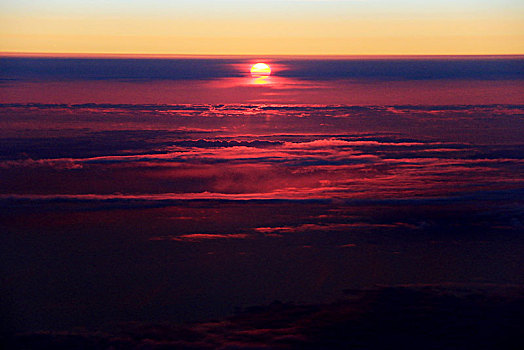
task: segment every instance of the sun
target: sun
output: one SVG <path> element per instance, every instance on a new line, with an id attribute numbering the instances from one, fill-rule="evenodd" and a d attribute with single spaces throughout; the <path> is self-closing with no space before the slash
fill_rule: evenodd
<path id="1" fill-rule="evenodd" d="M 252 66 L 250 71 L 253 78 L 267 77 L 271 75 L 271 69 L 269 65 L 265 63 L 257 63 Z"/>

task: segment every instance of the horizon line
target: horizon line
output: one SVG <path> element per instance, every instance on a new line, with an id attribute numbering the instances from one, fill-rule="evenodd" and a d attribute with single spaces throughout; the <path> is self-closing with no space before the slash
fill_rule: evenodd
<path id="1" fill-rule="evenodd" d="M 327 59 L 331 58 L 338 59 L 342 58 L 353 59 L 367 59 L 402 58 L 524 58 L 524 53 L 520 54 L 327 54 L 323 55 L 313 54 L 176 54 L 154 53 L 96 53 L 43 52 L 22 52 L 0 51 L 0 57 L 10 57 L 59 58 L 157 58 L 161 59 L 178 58 L 192 58 L 196 59 L 215 58 L 296 58 Z"/>

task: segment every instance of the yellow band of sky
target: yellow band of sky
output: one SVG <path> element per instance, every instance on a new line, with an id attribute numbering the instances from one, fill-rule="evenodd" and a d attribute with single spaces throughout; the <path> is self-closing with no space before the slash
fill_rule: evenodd
<path id="1" fill-rule="evenodd" d="M 493 16 L 425 16 L 421 17 L 399 16 L 327 17 L 293 16 L 258 17 L 254 16 L 237 16 L 230 18 L 215 16 L 170 17 L 166 16 L 95 16 L 90 14 L 60 15 L 0 15 L 0 52 L 83 53 L 192 54 L 230 55 L 235 54 L 296 55 L 413 55 L 426 54 L 430 55 L 493 54 L 524 54 L 524 22 L 519 13 L 502 18 Z"/>

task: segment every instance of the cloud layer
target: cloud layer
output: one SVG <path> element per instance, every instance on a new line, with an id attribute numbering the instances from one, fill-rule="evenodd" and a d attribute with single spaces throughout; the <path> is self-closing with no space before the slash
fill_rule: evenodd
<path id="1" fill-rule="evenodd" d="M 444 347 L 453 335 L 460 345 L 506 340 L 501 324 L 512 333 L 514 299 L 505 299 L 500 305 L 484 291 L 466 297 L 416 289 L 385 289 L 356 295 L 356 303 L 329 304 L 346 288 L 360 289 L 374 285 L 472 283 L 500 285 L 524 283 L 522 272 L 523 227 L 523 105 L 370 106 L 286 105 L 234 105 L 0 104 L 0 234 L 2 328 L 18 335 L 8 340 L 15 346 L 96 346 L 200 348 L 330 348 L 363 343 L 384 348 L 375 342 L 422 344 L 431 341 Z M 125 333 L 113 332 L 115 325 L 132 321 L 143 325 L 163 321 L 167 328 L 139 326 Z M 285 301 L 228 319 L 236 307 L 268 304 L 273 300 Z M 79 328 L 99 329 L 101 333 L 68 331 Z M 202 324 L 205 319 L 222 320 Z"/>
<path id="2" fill-rule="evenodd" d="M 180 326 L 165 324 L 133 324 L 121 327 L 119 331 L 112 334 L 104 332 L 45 332 L 12 336 L 4 339 L 8 349 L 23 348 L 39 349 L 56 348 L 76 348 L 105 349 L 110 348 L 157 349 L 344 349 L 356 347 L 367 349 L 399 348 L 410 349 L 430 348 L 449 349 L 503 348 L 516 349 L 524 345 L 519 333 L 524 310 L 522 291 L 515 287 L 495 288 L 491 286 L 425 286 L 383 287 L 370 290 L 347 290 L 352 297 L 332 304 L 300 305 L 276 302 L 267 306 L 251 307 L 235 316 L 223 320 Z"/>

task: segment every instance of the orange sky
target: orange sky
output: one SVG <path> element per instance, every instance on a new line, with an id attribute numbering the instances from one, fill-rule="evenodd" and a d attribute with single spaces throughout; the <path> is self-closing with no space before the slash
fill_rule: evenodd
<path id="1" fill-rule="evenodd" d="M 0 4 L 0 52 L 183 54 L 208 54 L 323 55 L 454 54 L 524 54 L 524 8 L 518 1 L 502 0 L 498 2 L 485 0 L 439 1 L 430 0 L 424 4 L 410 0 L 396 2 L 380 0 L 323 0 L 291 0 L 260 2 L 249 0 L 210 1 L 196 0 L 192 2 L 155 0 L 147 1 L 114 1 L 109 4 L 100 0 L 81 0 L 67 3 L 63 0 L 9 0 Z"/>

